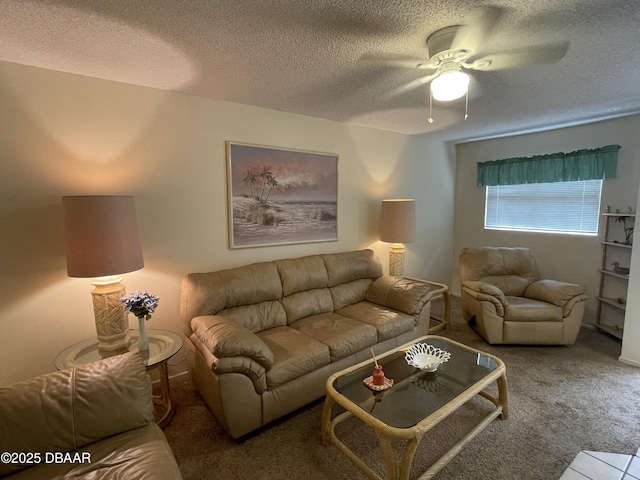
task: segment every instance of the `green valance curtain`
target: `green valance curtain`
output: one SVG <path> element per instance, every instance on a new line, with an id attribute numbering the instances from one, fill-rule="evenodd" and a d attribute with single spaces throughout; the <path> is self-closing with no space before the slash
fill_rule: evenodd
<path id="1" fill-rule="evenodd" d="M 513 158 L 477 163 L 477 186 L 511 185 L 535 183 L 545 183 L 600 179 L 610 179 L 616 177 L 617 163 L 617 155 L 620 145 L 611 145 L 591 150 L 584 149 L 569 153 L 562 152 L 525 158 L 526 157 Z"/>

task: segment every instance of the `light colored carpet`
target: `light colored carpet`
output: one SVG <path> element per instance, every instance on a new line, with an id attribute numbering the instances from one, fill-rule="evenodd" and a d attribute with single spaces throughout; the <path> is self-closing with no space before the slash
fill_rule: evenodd
<path id="1" fill-rule="evenodd" d="M 494 421 L 434 478 L 441 480 L 515 480 L 554 480 L 559 478 L 581 450 L 634 454 L 640 444 L 640 369 L 619 363 L 620 341 L 584 327 L 575 346 L 490 346 L 468 327 L 461 318 L 458 299 L 453 299 L 452 327 L 446 336 L 499 357 L 506 363 L 510 398 L 510 419 Z M 350 480 L 367 478 L 333 446 L 323 447 L 320 442 L 320 422 L 323 404 L 322 400 L 264 428 L 241 443 L 233 441 L 219 426 L 186 375 L 172 380 L 172 397 L 176 406 L 175 418 L 165 431 L 186 480 L 207 479 L 244 480 L 259 479 Z M 485 399 L 473 400 L 432 430 L 419 447 L 415 457 L 411 478 L 417 478 L 435 460 L 477 423 L 490 406 Z M 371 431 L 356 420 L 349 420 L 339 426 L 337 434 L 382 474 L 384 470 L 376 440 Z M 436 302 L 434 312 L 441 307 Z"/>

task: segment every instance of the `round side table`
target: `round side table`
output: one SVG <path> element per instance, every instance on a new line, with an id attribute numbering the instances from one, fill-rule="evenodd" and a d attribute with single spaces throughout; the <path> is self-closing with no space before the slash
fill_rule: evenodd
<path id="1" fill-rule="evenodd" d="M 158 367 L 160 382 L 160 393 L 153 396 L 153 403 L 163 408 L 163 414 L 156 422 L 162 429 L 172 420 L 174 409 L 171 401 L 168 374 L 167 361 L 175 355 L 182 347 L 182 338 L 170 331 L 151 329 L 147 329 L 147 335 L 149 339 L 149 350 L 140 353 L 147 372 Z M 138 352 L 138 330 L 130 330 L 131 342 L 127 350 L 112 351 L 108 352 L 99 350 L 97 346 L 99 341 L 94 337 L 77 343 L 63 350 L 55 359 L 55 365 L 58 370 L 79 366 L 129 351 Z"/>

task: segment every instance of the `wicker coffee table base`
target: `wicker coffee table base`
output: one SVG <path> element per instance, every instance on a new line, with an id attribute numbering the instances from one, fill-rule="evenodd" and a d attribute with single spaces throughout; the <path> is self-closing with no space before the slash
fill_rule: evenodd
<path id="1" fill-rule="evenodd" d="M 334 444 L 368 477 L 375 480 L 383 479 L 375 472 L 344 443 L 335 435 L 335 426 L 352 416 L 356 416 L 372 428 L 377 436 L 386 467 L 387 480 L 408 480 L 416 450 L 425 433 L 478 394 L 494 404 L 495 408 L 474 428 L 439 459 L 421 476 L 420 480 L 430 479 L 448 463 L 474 438 L 495 419 L 499 416 L 503 419 L 508 418 L 508 396 L 505 366 L 500 362 L 500 367 L 479 382 L 413 427 L 404 429 L 392 427 L 366 413 L 364 410 L 337 392 L 333 388 L 329 388 L 325 402 L 322 419 L 322 445 Z M 404 450 L 400 463 L 397 462 L 392 446 L 392 440 L 405 441 Z M 494 382 L 498 384 L 498 399 L 483 390 Z M 346 411 L 332 419 L 332 409 L 336 403 L 342 406 Z M 328 386 L 340 372 L 328 379 Z"/>

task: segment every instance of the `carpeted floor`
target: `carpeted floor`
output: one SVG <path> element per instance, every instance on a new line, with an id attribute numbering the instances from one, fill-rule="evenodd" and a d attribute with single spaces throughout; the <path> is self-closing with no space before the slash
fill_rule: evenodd
<path id="1" fill-rule="evenodd" d="M 508 420 L 495 420 L 447 465 L 435 478 L 439 480 L 515 480 L 558 480 L 580 450 L 633 454 L 640 448 L 640 369 L 619 363 L 620 341 L 584 327 L 575 346 L 490 346 L 466 325 L 460 315 L 458 299 L 453 298 L 452 328 L 445 336 L 497 356 L 506 363 L 510 398 Z M 176 407 L 175 417 L 165 432 L 177 459 L 185 480 L 207 479 L 242 480 L 261 479 L 350 480 L 367 478 L 334 446 L 323 447 L 320 442 L 320 422 L 323 404 L 321 400 L 261 430 L 239 444 L 231 439 L 218 424 L 191 383 L 188 375 L 171 379 L 173 401 Z M 435 460 L 477 423 L 490 407 L 486 400 L 479 398 L 470 402 L 435 428 L 425 437 L 416 454 L 411 479 L 417 478 Z M 337 434 L 383 476 L 384 471 L 375 437 L 367 427 L 352 418 L 339 426 Z M 436 313 L 442 306 L 436 301 L 432 310 Z"/>

